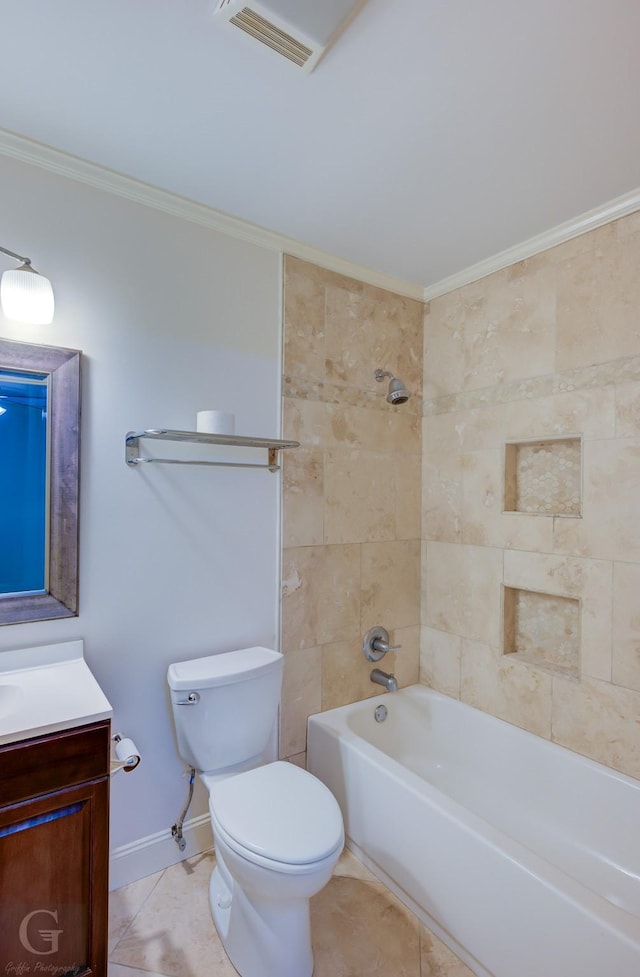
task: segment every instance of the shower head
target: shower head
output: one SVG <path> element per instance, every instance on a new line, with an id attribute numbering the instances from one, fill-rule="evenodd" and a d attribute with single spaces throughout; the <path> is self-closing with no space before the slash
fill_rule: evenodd
<path id="1" fill-rule="evenodd" d="M 374 374 L 376 381 L 381 382 L 386 377 L 390 378 L 388 394 L 386 398 L 387 402 L 394 405 L 399 405 L 407 402 L 411 395 L 404 385 L 403 382 L 388 371 L 384 371 L 380 369 L 376 369 Z"/>

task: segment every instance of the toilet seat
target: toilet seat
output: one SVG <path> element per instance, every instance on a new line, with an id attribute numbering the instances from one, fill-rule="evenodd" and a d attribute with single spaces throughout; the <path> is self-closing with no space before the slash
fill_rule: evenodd
<path id="1" fill-rule="evenodd" d="M 342 815 L 336 800 L 326 786 L 310 773 L 288 762 L 277 761 L 243 773 L 231 776 L 213 786 L 210 796 L 210 811 L 215 837 L 216 831 L 231 848 L 248 860 L 282 871 L 289 865 L 295 873 L 295 865 L 303 869 L 334 856 L 344 843 Z"/>

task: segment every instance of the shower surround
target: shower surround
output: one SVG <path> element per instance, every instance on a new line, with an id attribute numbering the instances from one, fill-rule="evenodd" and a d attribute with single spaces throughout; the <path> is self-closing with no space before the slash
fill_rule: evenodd
<path id="1" fill-rule="evenodd" d="M 284 304 L 283 437 L 300 441 L 301 447 L 283 456 L 282 650 L 286 658 L 281 713 L 281 755 L 304 761 L 307 715 L 379 693 L 379 688 L 369 681 L 370 666 L 361 651 L 362 635 L 375 624 L 388 628 L 393 644 L 402 644 L 402 651 L 385 657 L 384 669 L 394 670 L 402 686 L 418 680 L 420 615 L 421 439 L 422 409 L 423 303 L 353 280 L 289 256 L 285 257 Z M 379 367 L 400 377 L 412 394 L 408 402 L 395 407 L 386 402 L 387 384 L 376 383 L 374 372 Z"/>
<path id="2" fill-rule="evenodd" d="M 282 631 L 286 665 L 282 725 L 282 754 L 304 760 L 306 715 L 376 694 L 359 647 L 361 634 L 374 624 L 387 626 L 404 650 L 385 659 L 404 686 L 417 680 L 418 623 L 420 619 L 420 682 L 630 775 L 640 779 L 640 613 L 640 289 L 640 216 L 637 212 L 431 301 L 424 309 L 424 361 L 417 349 L 422 333 L 422 304 L 287 257 L 285 269 L 284 437 L 300 440 L 302 447 L 284 458 Z M 414 393 L 406 405 L 391 409 L 372 374 L 377 367 L 396 372 Z M 424 365 L 424 421 L 420 438 L 422 361 Z M 420 564 L 421 594 L 415 589 Z"/>
<path id="3" fill-rule="evenodd" d="M 640 214 L 630 215 L 432 301 L 425 317 L 425 413 L 423 439 L 423 521 L 421 682 L 634 777 L 640 778 L 640 502 Z M 538 470 L 525 486 L 528 511 L 515 511 L 509 478 L 513 443 L 548 452 L 547 477 L 540 467 L 544 458 L 524 460 L 522 472 Z"/>

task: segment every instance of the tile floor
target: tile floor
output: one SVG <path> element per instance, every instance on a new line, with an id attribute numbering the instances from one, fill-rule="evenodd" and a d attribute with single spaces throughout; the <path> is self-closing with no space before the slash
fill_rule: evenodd
<path id="1" fill-rule="evenodd" d="M 472 972 L 374 877 L 350 852 L 345 851 L 329 884 L 312 901 L 312 924 L 315 964 L 314 977 L 472 977 Z M 215 857 L 213 852 L 206 852 L 113 892 L 110 900 L 109 977 L 238 977 L 218 939 L 210 914 L 208 902 L 208 884 Z"/>

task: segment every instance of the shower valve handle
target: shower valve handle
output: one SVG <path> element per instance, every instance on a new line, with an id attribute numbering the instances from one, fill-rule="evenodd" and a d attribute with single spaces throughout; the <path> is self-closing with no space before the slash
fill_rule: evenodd
<path id="1" fill-rule="evenodd" d="M 384 653 L 391 651 L 395 651 L 401 649 L 402 645 L 390 645 L 381 639 L 377 638 L 372 643 L 375 650 L 380 651 Z"/>
<path id="2" fill-rule="evenodd" d="M 391 645 L 388 631 L 384 628 L 380 626 L 375 626 L 366 633 L 363 640 L 363 653 L 366 660 L 373 662 L 379 661 L 387 652 L 400 650 L 401 645 Z"/>

